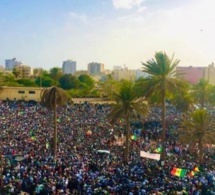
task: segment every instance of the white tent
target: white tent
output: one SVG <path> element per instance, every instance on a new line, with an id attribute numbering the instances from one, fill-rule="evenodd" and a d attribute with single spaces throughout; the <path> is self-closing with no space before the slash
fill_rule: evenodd
<path id="1" fill-rule="evenodd" d="M 97 150 L 97 153 L 104 154 L 110 154 L 110 151 L 106 150 Z"/>

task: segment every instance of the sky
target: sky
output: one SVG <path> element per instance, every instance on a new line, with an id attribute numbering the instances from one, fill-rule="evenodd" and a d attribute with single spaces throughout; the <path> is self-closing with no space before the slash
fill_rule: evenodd
<path id="1" fill-rule="evenodd" d="M 174 55 L 175 59 L 181 60 L 179 66 L 207 66 L 215 61 L 215 16 L 214 12 L 215 0 L 0 0 L 0 65 L 5 65 L 5 59 L 10 59 L 15 57 L 20 61 L 27 65 L 37 68 L 41 67 L 48 70 L 53 67 L 61 67 L 64 60 L 71 59 L 77 61 L 77 70 L 87 70 L 87 63 L 94 62 L 104 63 L 106 69 L 111 69 L 115 66 L 126 66 L 130 69 L 138 69 L 142 67 L 141 62 L 145 62 L 154 57 L 155 52 L 164 51 L 170 56 Z"/>

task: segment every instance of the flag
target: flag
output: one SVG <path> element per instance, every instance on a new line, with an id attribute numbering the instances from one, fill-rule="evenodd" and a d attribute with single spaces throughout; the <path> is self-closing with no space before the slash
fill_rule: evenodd
<path id="1" fill-rule="evenodd" d="M 119 121 L 119 123 L 122 123 L 123 122 L 123 118 L 122 117 Z"/>
<path id="2" fill-rule="evenodd" d="M 205 170 L 200 166 L 198 167 L 194 167 L 193 171 L 196 172 L 203 172 Z"/>
<path id="3" fill-rule="evenodd" d="M 186 175 L 187 171 L 186 169 L 174 168 L 176 167 L 174 167 L 171 172 L 171 174 L 179 177 L 184 177 Z"/>
<path id="4" fill-rule="evenodd" d="M 32 131 L 31 129 L 30 134 L 31 137 L 34 136 L 33 129 Z"/>
<path id="5" fill-rule="evenodd" d="M 35 135 L 34 137 L 33 135 L 31 138 L 32 141 L 35 141 L 36 139 Z"/>
<path id="6" fill-rule="evenodd" d="M 87 136 L 92 135 L 92 131 L 90 130 L 89 129 L 86 133 L 86 135 L 89 135 Z"/>
<path id="7" fill-rule="evenodd" d="M 191 171 L 189 174 L 190 177 L 192 177 L 196 175 L 197 173 L 198 172 Z"/>
<path id="8" fill-rule="evenodd" d="M 156 160 L 160 160 L 160 154 L 150 153 L 142 151 L 140 151 L 140 156 L 143 157 Z"/>
<path id="9" fill-rule="evenodd" d="M 131 138 L 131 140 L 136 141 L 137 140 L 137 136 L 136 135 L 132 135 Z"/>
<path id="10" fill-rule="evenodd" d="M 163 148 L 159 147 L 155 149 L 154 152 L 158 153 L 162 151 L 162 149 Z"/>
<path id="11" fill-rule="evenodd" d="M 62 119 L 58 118 L 57 121 L 59 123 L 62 121 L 60 120 Z"/>
<path id="12" fill-rule="evenodd" d="M 49 147 L 49 143 L 46 143 L 46 149 L 50 148 Z"/>

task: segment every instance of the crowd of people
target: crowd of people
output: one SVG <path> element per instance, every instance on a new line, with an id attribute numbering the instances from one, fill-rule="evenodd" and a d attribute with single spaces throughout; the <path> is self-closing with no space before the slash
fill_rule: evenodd
<path id="1" fill-rule="evenodd" d="M 53 158 L 53 113 L 39 104 L 29 106 L 22 102 L 2 102 L 0 105 L 0 122 L 1 132 L 0 136 L 1 168 L 0 174 L 1 178 L 0 188 L 2 194 L 9 194 L 13 195 L 22 193 L 29 194 L 45 195 L 58 194 L 67 195 L 71 194 L 90 195 L 134 195 L 157 194 L 170 195 L 179 194 L 204 195 L 215 194 L 215 172 L 213 154 L 213 150 L 209 149 L 205 150 L 206 155 L 204 164 L 200 164 L 195 152 L 189 151 L 186 146 L 180 145 L 177 140 L 177 128 L 180 121 L 181 115 L 172 107 L 167 108 L 167 154 L 165 162 L 140 157 L 140 151 L 144 151 L 153 152 L 156 148 L 160 147 L 161 141 L 161 110 L 157 107 L 151 108 L 149 116 L 145 117 L 140 117 L 139 121 L 133 120 L 131 124 L 131 132 L 138 138 L 134 141 L 130 140 L 130 158 L 127 164 L 126 160 L 124 144 L 114 144 L 116 140 L 125 134 L 125 122 L 122 118 L 114 125 L 110 124 L 107 118 L 107 114 L 111 112 L 111 106 L 85 103 L 83 104 L 72 104 L 57 109 L 58 149 L 57 157 Z M 186 169 L 188 174 L 183 177 L 179 177 L 171 174 L 171 171 L 174 167 Z M 203 171 L 191 176 L 189 173 L 194 168 L 199 166 L 203 167 Z M 109 152 L 98 152 L 98 150 L 107 151 Z"/>

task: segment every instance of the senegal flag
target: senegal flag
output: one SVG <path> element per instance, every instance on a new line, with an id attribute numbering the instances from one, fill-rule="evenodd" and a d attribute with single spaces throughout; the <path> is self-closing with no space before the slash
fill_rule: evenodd
<path id="1" fill-rule="evenodd" d="M 171 174 L 179 177 L 184 177 L 186 175 L 187 171 L 186 169 L 174 168 L 176 167 L 174 167 L 171 172 Z"/>
<path id="2" fill-rule="evenodd" d="M 34 137 L 33 135 L 30 139 L 33 141 L 37 140 L 36 139 L 35 135 Z"/>
<path id="3" fill-rule="evenodd" d="M 34 136 L 34 133 L 32 129 L 30 132 L 30 135 L 31 137 Z"/>
<path id="4" fill-rule="evenodd" d="M 162 151 L 162 149 L 163 148 L 159 147 L 155 149 L 154 152 L 158 153 Z"/>
<path id="5" fill-rule="evenodd" d="M 192 170 L 195 172 L 204 172 L 204 169 L 200 166 L 198 167 L 196 167 Z"/>
<path id="6" fill-rule="evenodd" d="M 131 140 L 136 141 L 137 140 L 137 136 L 136 135 L 132 135 L 131 138 Z"/>
<path id="7" fill-rule="evenodd" d="M 192 177 L 196 175 L 197 173 L 198 172 L 191 171 L 189 174 L 190 177 Z"/>

